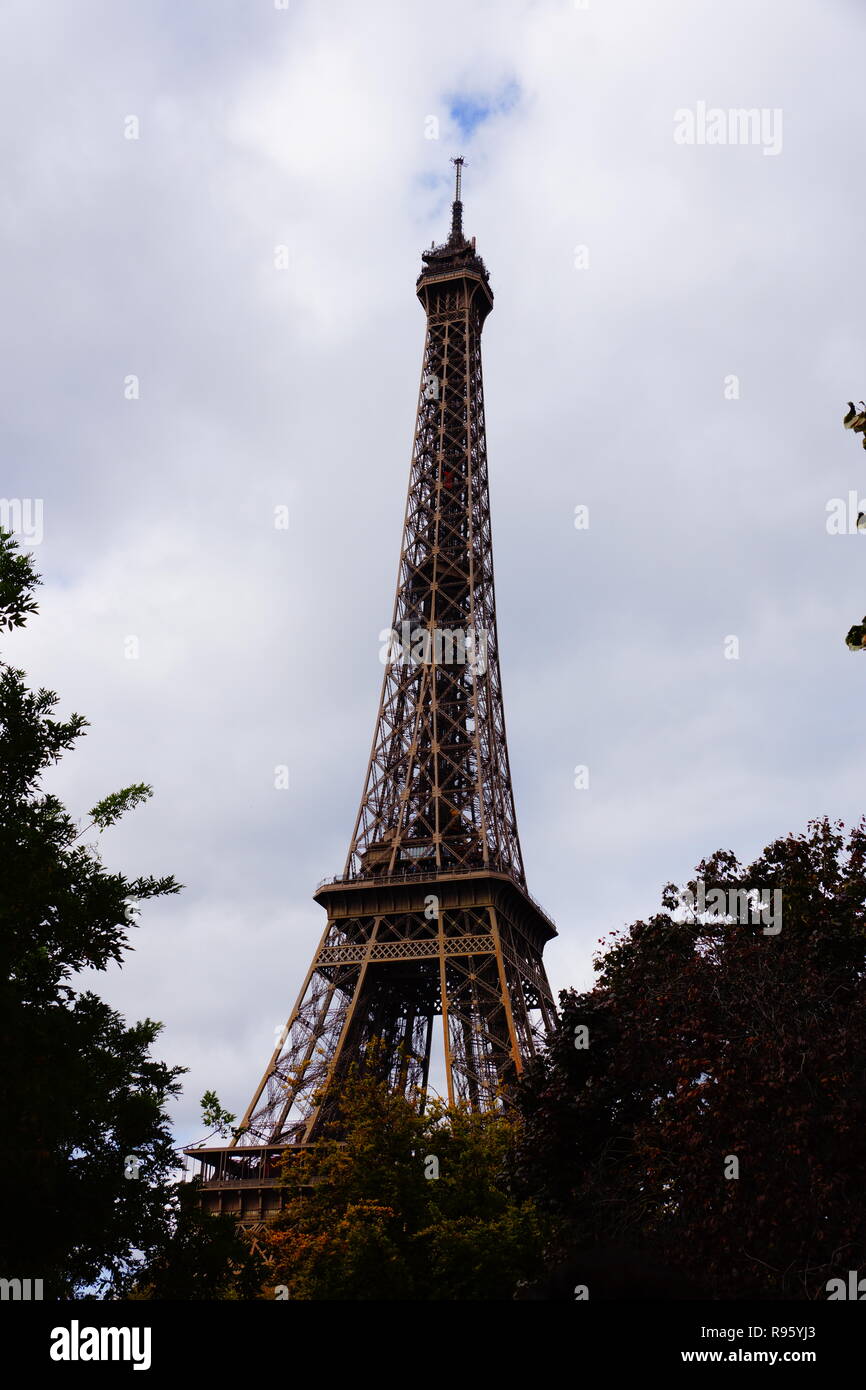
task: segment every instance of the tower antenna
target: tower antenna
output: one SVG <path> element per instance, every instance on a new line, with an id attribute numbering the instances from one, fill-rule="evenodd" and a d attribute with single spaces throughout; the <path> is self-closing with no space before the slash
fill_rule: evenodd
<path id="1" fill-rule="evenodd" d="M 456 172 L 455 197 L 452 207 L 452 217 L 451 238 L 456 239 L 463 236 L 462 217 L 461 185 L 462 179 L 462 169 L 465 162 L 463 155 L 452 158 L 452 162 L 455 166 Z"/>

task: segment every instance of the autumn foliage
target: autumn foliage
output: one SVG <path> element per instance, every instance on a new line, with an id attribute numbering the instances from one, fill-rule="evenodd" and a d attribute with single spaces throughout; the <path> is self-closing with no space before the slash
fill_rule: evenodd
<path id="1" fill-rule="evenodd" d="M 515 1196 L 509 1174 L 509 1157 L 514 1151 L 516 1121 L 503 1116 L 480 1116 L 436 1103 L 421 1117 L 407 1100 L 369 1074 L 350 1077 L 340 1092 L 340 1110 L 332 1132 L 313 1149 L 290 1158 L 285 1167 L 289 1207 L 260 1243 L 264 1256 L 272 1261 L 263 1294 L 304 1300 L 510 1299 L 518 1281 L 534 1277 L 542 1269 L 542 1229 L 531 1199 Z"/>

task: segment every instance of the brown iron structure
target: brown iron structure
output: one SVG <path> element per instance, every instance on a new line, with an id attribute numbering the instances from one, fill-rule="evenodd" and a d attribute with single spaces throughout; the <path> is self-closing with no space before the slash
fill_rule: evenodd
<path id="1" fill-rule="evenodd" d="M 329 918 L 290 1018 L 230 1146 L 186 1150 L 204 1165 L 203 1205 L 255 1225 L 279 1209 L 278 1161 L 290 1147 L 314 1144 L 332 1112 L 334 1087 L 351 1063 L 375 1063 L 391 1085 L 424 1106 L 438 1025 L 442 1042 L 433 1080 L 444 1080 L 448 1100 L 482 1112 L 496 1109 L 553 1024 L 556 1011 L 542 960 L 543 947 L 557 931 L 527 892 L 510 776 L 498 655 L 480 339 L 493 300 L 487 269 L 462 230 L 462 158 L 458 158 L 450 237 L 424 253 L 416 290 L 428 318 L 397 587 L 379 708 L 364 788 L 343 874 L 320 884 L 314 896 Z"/>

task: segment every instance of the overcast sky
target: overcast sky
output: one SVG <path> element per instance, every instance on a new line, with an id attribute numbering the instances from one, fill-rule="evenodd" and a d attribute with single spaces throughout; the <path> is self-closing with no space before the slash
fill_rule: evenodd
<path id="1" fill-rule="evenodd" d="M 100 840 L 105 863 L 128 873 L 175 873 L 185 892 L 144 909 L 126 965 L 98 978 L 97 989 L 128 1016 L 164 1019 L 161 1056 L 192 1068 L 176 1116 L 179 1143 L 200 1136 L 197 1101 L 206 1087 L 242 1114 L 296 995 L 325 921 L 311 894 L 320 878 L 341 871 L 363 781 L 381 679 L 379 632 L 390 623 L 423 340 L 424 315 L 413 294 L 422 248 L 447 235 L 453 154 L 465 154 L 464 225 L 488 265 L 496 300 L 483 340 L 499 632 L 510 754 L 528 884 L 560 928 L 545 957 L 553 989 L 589 985 L 598 937 L 656 909 L 664 882 L 685 882 L 699 858 L 725 847 L 747 862 L 768 842 L 825 813 L 853 822 L 862 814 L 865 657 L 845 650 L 845 631 L 866 612 L 866 533 L 828 535 L 828 502 L 866 488 L 866 454 L 840 424 L 847 400 L 866 395 L 864 10 L 858 0 L 588 0 L 370 0 L 182 0 L 6 0 L 0 20 L 3 497 L 42 501 L 40 616 L 3 644 L 4 655 L 92 721 L 87 736 L 49 779 L 76 817 L 117 787 L 147 780 L 156 796 Z M 701 111 L 763 110 L 752 142 L 701 143 Z M 286 764 L 289 790 L 274 789 L 274 767 Z M 589 507 L 589 528 L 574 529 L 575 506 Z M 589 788 L 574 789 L 575 766 L 589 767 Z"/>

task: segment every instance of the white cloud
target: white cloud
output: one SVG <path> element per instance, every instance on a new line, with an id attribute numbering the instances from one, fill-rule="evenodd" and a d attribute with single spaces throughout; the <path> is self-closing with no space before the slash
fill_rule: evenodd
<path id="1" fill-rule="evenodd" d="M 530 888 L 560 923 L 548 964 L 555 988 L 586 979 L 595 938 L 656 906 L 661 885 L 722 844 L 746 857 L 817 812 L 860 816 L 860 779 L 851 767 L 865 674 L 842 640 L 864 603 L 862 537 L 827 537 L 825 501 L 863 483 L 859 452 L 839 424 L 846 398 L 863 395 L 860 261 L 865 192 L 856 175 L 863 97 L 856 64 L 864 23 L 853 6 L 820 13 L 806 3 L 709 7 L 595 0 L 585 13 L 567 3 L 293 4 L 288 11 L 200 2 L 181 6 L 12 5 L 2 21 L 0 228 L 8 287 L 2 354 L 6 407 L 4 494 L 45 498 L 43 614 L 4 650 L 93 724 L 54 778 L 74 811 L 130 780 L 153 781 L 157 798 L 105 838 L 106 857 L 131 871 L 176 872 L 186 893 L 145 910 L 128 966 L 102 983 L 128 1015 L 165 1018 L 164 1056 L 194 1067 L 179 1115 L 180 1137 L 195 1134 L 195 1099 L 208 1086 L 242 1112 L 269 1055 L 273 1026 L 292 1006 L 321 925 L 314 883 L 341 868 L 363 777 L 381 675 L 377 637 L 391 610 L 423 331 L 413 289 L 421 248 L 446 232 L 452 153 L 466 153 L 465 224 L 490 268 L 497 306 L 485 331 L 485 371 L 497 579 L 510 747 Z M 784 108 L 784 151 L 675 146 L 674 110 L 696 103 Z M 509 90 L 518 98 L 463 138 L 451 107 Z M 591 791 L 572 789 L 574 763 L 591 766 Z M 289 763 L 290 791 L 273 790 L 274 764 Z M 588 533 L 571 525 L 576 502 L 592 509 Z M 123 377 L 140 375 L 141 400 L 123 400 Z M 723 660 L 725 634 L 740 636 L 740 661 Z M 128 113 L 141 116 L 140 141 L 122 139 Z M 137 663 L 121 654 L 128 632 L 142 637 Z M 276 504 L 290 506 L 289 531 L 273 530 Z M 728 373 L 741 377 L 740 400 L 723 398 Z M 276 244 L 290 246 L 289 269 L 274 269 Z M 575 245 L 589 246 L 589 269 L 574 269 Z M 440 139 L 424 139 L 429 114 L 440 118 Z"/>

